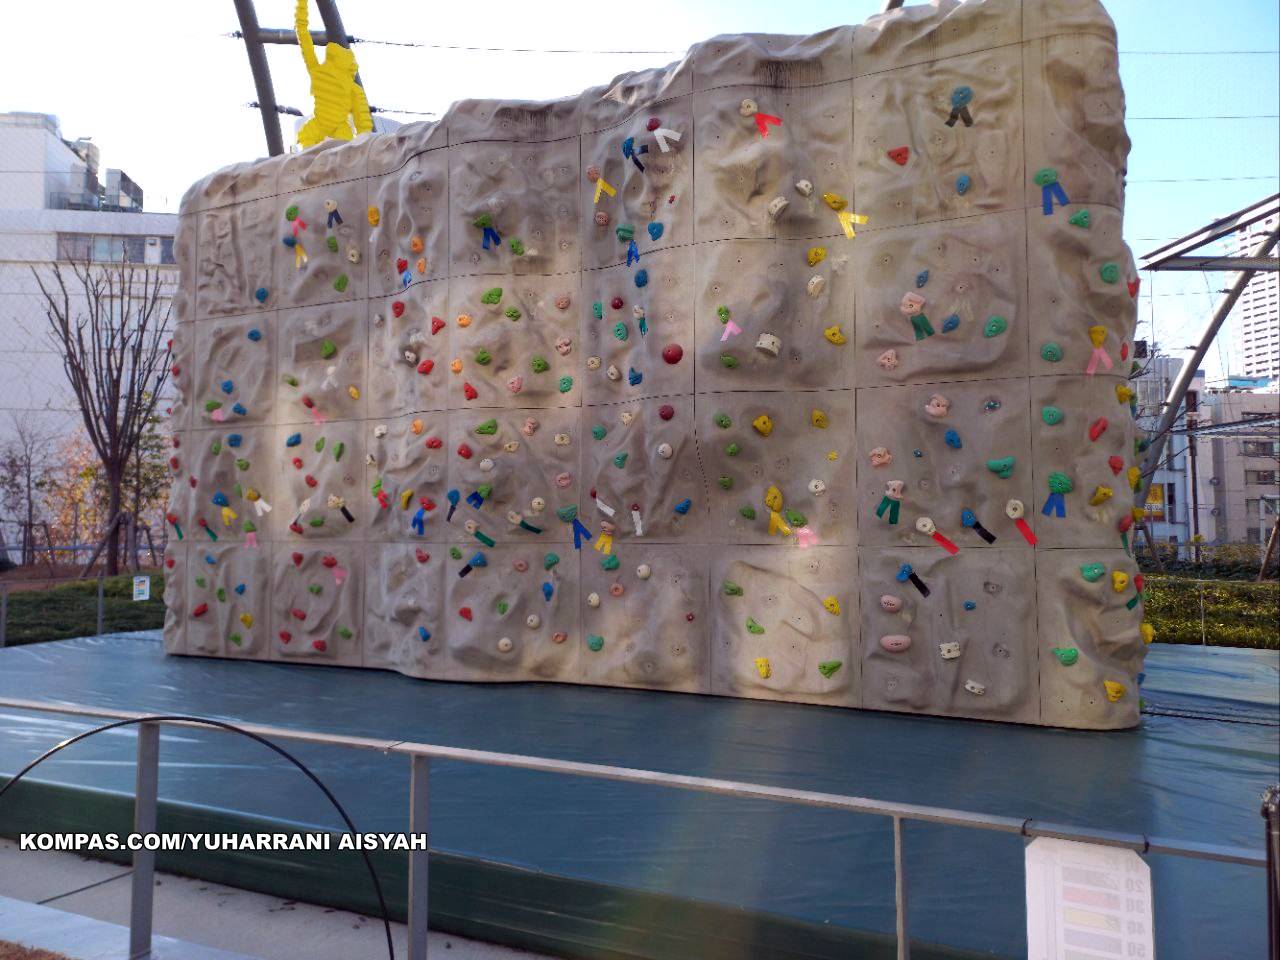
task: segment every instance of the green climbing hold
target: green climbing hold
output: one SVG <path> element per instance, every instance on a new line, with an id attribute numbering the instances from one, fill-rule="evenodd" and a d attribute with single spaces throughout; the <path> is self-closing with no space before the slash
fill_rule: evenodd
<path id="1" fill-rule="evenodd" d="M 336 236 L 331 235 L 326 238 L 326 245 L 330 252 L 337 252 L 339 248 L 338 242 Z"/>
<path id="2" fill-rule="evenodd" d="M 333 280 L 333 288 L 338 292 L 345 292 L 349 284 L 349 280 L 346 274 L 340 274 Z"/>
<path id="3" fill-rule="evenodd" d="M 325 437 L 321 436 L 315 442 L 313 446 L 315 452 L 319 453 L 322 452 L 326 444 L 326 440 Z"/>
<path id="4" fill-rule="evenodd" d="M 231 633 L 228 638 L 230 642 L 237 646 L 242 646 L 242 638 L 240 634 L 236 633 Z"/>
<path id="5" fill-rule="evenodd" d="M 493 223 L 491 214 L 487 213 L 482 213 L 473 220 L 473 225 L 478 228 L 485 229 L 492 227 Z"/>
<path id="6" fill-rule="evenodd" d="M 476 491 L 483 500 L 487 500 L 491 498 L 493 489 L 491 484 L 483 484 L 478 486 Z"/>
<path id="7" fill-rule="evenodd" d="M 1060 424 L 1063 419 L 1063 412 L 1058 408 L 1054 406 L 1046 406 L 1042 408 L 1041 414 L 1043 422 L 1047 425 L 1052 426 Z"/>
<path id="8" fill-rule="evenodd" d="M 511 238 L 509 241 L 510 248 L 513 254 L 518 257 L 524 256 L 526 249 L 522 241 L 517 238 Z"/>
<path id="9" fill-rule="evenodd" d="M 556 513 L 558 518 L 563 522 L 567 523 L 571 523 L 577 516 L 578 509 L 576 505 L 571 504 L 557 509 Z"/>
<path id="10" fill-rule="evenodd" d="M 1008 479 L 1012 475 L 1015 464 L 1015 456 L 1003 457 L 1005 458 L 990 459 L 985 462 L 988 469 L 1002 479 Z"/>
<path id="11" fill-rule="evenodd" d="M 211 453 L 216 456 L 221 453 L 221 443 L 219 440 L 215 440 L 211 445 Z"/>
<path id="12" fill-rule="evenodd" d="M 458 560 L 462 558 L 462 552 L 460 548 L 456 546 L 450 546 L 449 551 L 450 557 L 455 560 Z"/>
<path id="13" fill-rule="evenodd" d="M 1034 173 L 1034 181 L 1037 185 L 1044 186 L 1057 182 L 1058 178 L 1058 172 L 1053 168 L 1042 168 Z"/>
<path id="14" fill-rule="evenodd" d="M 243 472 L 250 468 L 250 463 L 247 459 L 239 458 L 235 461 L 236 468 Z"/>
<path id="15" fill-rule="evenodd" d="M 545 372 L 549 369 L 549 364 L 541 355 L 536 355 L 531 358 L 531 368 L 535 374 Z"/>
<path id="16" fill-rule="evenodd" d="M 211 400 L 205 402 L 204 407 L 205 411 L 209 413 L 219 409 L 224 405 L 219 401 Z"/>
<path id="17" fill-rule="evenodd" d="M 1106 573 L 1105 564 L 1098 562 L 1081 565 L 1080 569 L 1082 577 L 1088 582 L 1092 583 L 1097 581 Z"/>
<path id="18" fill-rule="evenodd" d="M 310 584 L 308 587 L 308 591 L 313 595 L 319 595 L 322 591 L 321 585 L 317 584 Z"/>
<path id="19" fill-rule="evenodd" d="M 620 561 L 617 554 L 611 554 L 602 560 L 601 567 L 603 571 L 612 571 L 617 570 L 620 566 Z"/>
<path id="20" fill-rule="evenodd" d="M 488 305 L 495 305 L 500 302 L 503 294 L 503 290 L 500 286 L 488 289 L 484 292 L 481 298 L 482 303 Z"/>
<path id="21" fill-rule="evenodd" d="M 604 642 L 604 637 L 597 635 L 590 635 L 587 640 L 587 644 L 590 650 L 594 652 L 598 652 L 603 648 Z"/>
<path id="22" fill-rule="evenodd" d="M 741 449 L 738 443 L 732 442 L 725 447 L 725 453 L 727 456 L 734 457 L 738 455 Z"/>
<path id="23" fill-rule="evenodd" d="M 593 303 L 592 310 L 594 318 L 598 320 L 603 318 L 603 303 L 599 301 Z"/>
<path id="24" fill-rule="evenodd" d="M 498 600 L 495 605 L 495 608 L 499 615 L 505 615 L 509 608 L 507 601 L 503 600 Z"/>
<path id="25" fill-rule="evenodd" d="M 296 205 L 291 205 L 286 208 L 285 215 L 286 220 L 292 222 L 299 216 L 299 207 Z"/>
<path id="26" fill-rule="evenodd" d="M 723 475 L 719 477 L 717 482 L 721 489 L 728 491 L 732 489 L 733 485 L 733 478 L 727 475 Z"/>
<path id="27" fill-rule="evenodd" d="M 496 434 L 498 427 L 496 419 L 492 418 L 483 422 L 475 427 L 474 432 L 478 435 L 492 435 Z"/>
<path id="28" fill-rule="evenodd" d="M 352 630 L 346 627 L 340 627 L 337 632 L 342 639 L 351 639 L 354 635 Z"/>
<path id="29" fill-rule="evenodd" d="M 483 366 L 488 365 L 492 360 L 491 354 L 485 349 L 481 348 L 475 355 L 474 359 L 477 364 Z"/>
<path id="30" fill-rule="evenodd" d="M 504 312 L 504 314 L 509 320 L 514 322 L 520 320 L 523 313 L 517 308 L 513 306 L 507 308 Z"/>
<path id="31" fill-rule="evenodd" d="M 715 415 L 714 420 L 715 424 L 722 429 L 726 429 L 732 426 L 732 419 L 726 414 L 721 413 Z"/>
<path id="32" fill-rule="evenodd" d="M 613 463 L 616 468 L 624 468 L 628 458 L 628 454 L 625 452 L 617 454 L 613 459 Z"/>
<path id="33" fill-rule="evenodd" d="M 323 516 L 318 516 L 313 518 L 309 521 L 309 525 L 314 528 L 319 528 L 324 526 L 325 521 Z"/>
<path id="34" fill-rule="evenodd" d="M 739 366 L 739 362 L 737 358 L 729 354 L 721 354 L 719 357 L 719 361 L 724 368 L 729 369 L 734 369 Z"/>
<path id="35" fill-rule="evenodd" d="M 727 596 L 744 596 L 743 588 L 738 584 L 729 580 L 724 580 L 722 586 L 722 592 Z"/>
<path id="36" fill-rule="evenodd" d="M 1041 347 L 1040 354 L 1041 358 L 1047 362 L 1056 363 L 1061 361 L 1063 357 L 1063 350 L 1056 342 L 1047 342 Z"/>
<path id="37" fill-rule="evenodd" d="M 619 242 L 628 243 L 634 238 L 635 230 L 634 226 L 630 224 L 620 224 L 614 231 Z"/>
<path id="38" fill-rule="evenodd" d="M 793 509 L 788 509 L 784 511 L 784 515 L 788 523 L 795 527 L 807 527 L 807 517 L 802 513 Z"/>
<path id="39" fill-rule="evenodd" d="M 333 446 L 333 451 L 335 462 L 340 461 L 345 451 L 345 444 L 340 441 Z"/>
<path id="40" fill-rule="evenodd" d="M 203 588 L 207 585 L 204 577 L 196 577 L 195 582 L 198 587 Z"/>
<path id="41" fill-rule="evenodd" d="M 1090 227 L 1091 220 L 1089 209 L 1081 209 L 1071 216 L 1067 221 L 1072 225 L 1086 229 Z"/>
<path id="42" fill-rule="evenodd" d="M 226 592 L 225 588 L 219 587 L 216 592 L 217 599 L 222 602 L 226 602 Z"/>
<path id="43" fill-rule="evenodd" d="M 555 567 L 560 561 L 560 556 L 553 552 L 550 552 L 544 555 L 544 570 L 548 571 Z"/>
<path id="44" fill-rule="evenodd" d="M 765 629 L 752 617 L 748 617 L 746 624 L 746 628 L 748 632 L 754 635 L 762 635 L 765 633 Z"/>
<path id="45" fill-rule="evenodd" d="M 727 324 L 730 318 L 730 310 L 725 306 L 722 305 L 717 307 L 717 314 L 720 321 L 723 325 Z"/>
<path id="46" fill-rule="evenodd" d="M 627 341 L 629 334 L 628 328 L 624 322 L 620 321 L 614 325 L 612 332 L 616 339 L 623 342 Z"/>
<path id="47" fill-rule="evenodd" d="M 325 359 L 329 359 L 336 355 L 337 351 L 336 345 L 330 340 L 326 338 L 321 342 L 321 356 Z"/>
<path id="48" fill-rule="evenodd" d="M 829 679 L 842 667 L 842 661 L 834 660 L 832 661 L 825 661 L 818 664 L 818 669 L 820 673 L 824 678 Z"/>
<path id="49" fill-rule="evenodd" d="M 283 382 L 291 386 L 296 387 L 300 384 L 297 378 L 290 374 L 284 374 L 282 377 Z"/>
<path id="50" fill-rule="evenodd" d="M 566 375 L 559 378 L 558 383 L 558 391 L 563 394 L 570 392 L 573 386 L 573 377 Z"/>
<path id="51" fill-rule="evenodd" d="M 1056 647 L 1051 650 L 1053 654 L 1063 666 L 1072 666 L 1079 660 L 1079 651 L 1075 648 L 1062 648 Z"/>
<path id="52" fill-rule="evenodd" d="M 1107 284 L 1115 284 L 1120 279 L 1120 268 L 1115 262 L 1106 262 L 1099 269 L 1100 278 Z"/>
<path id="53" fill-rule="evenodd" d="M 998 315 L 992 315 L 986 322 L 983 329 L 983 334 L 985 338 L 992 338 L 1005 333 L 1008 327 L 1008 322 L 1006 318 Z"/>
<path id="54" fill-rule="evenodd" d="M 604 439 L 607 434 L 606 428 L 602 425 L 596 424 L 592 429 L 592 435 L 595 440 L 599 441 Z"/>
<path id="55" fill-rule="evenodd" d="M 751 505 L 743 505 L 739 510 L 739 514 L 744 518 L 748 520 L 755 520 L 757 516 L 756 510 Z"/>
<path id="56" fill-rule="evenodd" d="M 1073 491 L 1073 483 L 1069 477 L 1064 473 L 1056 471 L 1050 474 L 1047 481 L 1050 491 L 1054 493 L 1067 493 Z"/>

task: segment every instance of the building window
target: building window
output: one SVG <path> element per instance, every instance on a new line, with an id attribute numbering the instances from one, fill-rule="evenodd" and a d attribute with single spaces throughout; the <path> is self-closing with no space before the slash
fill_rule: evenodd
<path id="1" fill-rule="evenodd" d="M 93 236 L 81 234 L 58 234 L 57 255 L 59 260 L 77 262 L 83 262 L 91 258 Z"/>
<path id="2" fill-rule="evenodd" d="M 1280 444 L 1275 441 L 1267 441 L 1247 440 L 1243 442 L 1243 455 L 1248 456 L 1272 457 L 1280 455 Z"/>
<path id="3" fill-rule="evenodd" d="M 1248 485 L 1273 485 L 1277 484 L 1277 475 L 1275 471 L 1250 470 L 1245 470 L 1245 483 Z"/>
<path id="4" fill-rule="evenodd" d="M 176 260 L 174 254 L 174 237 L 160 237 L 161 247 L 160 263 L 165 264 L 176 264 Z"/>
<path id="5" fill-rule="evenodd" d="M 1250 544 L 1261 544 L 1261 531 L 1256 527 L 1248 527 L 1246 531 L 1247 541 Z"/>
<path id="6" fill-rule="evenodd" d="M 57 253 L 59 260 L 77 262 L 84 261 L 145 264 L 147 239 L 143 236 L 124 235 L 58 234 Z"/>

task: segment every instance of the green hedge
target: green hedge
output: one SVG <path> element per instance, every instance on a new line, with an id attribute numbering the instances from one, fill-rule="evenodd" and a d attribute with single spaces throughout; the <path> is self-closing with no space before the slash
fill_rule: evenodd
<path id="1" fill-rule="evenodd" d="M 97 582 L 95 578 L 61 584 L 42 590 L 11 591 L 8 596 L 5 643 L 9 646 L 97 634 Z M 118 576 L 104 580 L 103 626 L 106 633 L 162 628 L 164 619 L 163 574 L 151 573 L 151 600 L 135 602 L 132 598 L 132 575 Z"/>
<path id="2" fill-rule="evenodd" d="M 1273 581 L 1261 583 L 1232 580 L 1197 580 L 1184 576 L 1147 574 L 1145 578 L 1146 598 L 1145 607 L 1146 617 L 1155 630 L 1157 642 L 1202 644 L 1201 597 L 1203 592 L 1203 642 L 1210 645 L 1280 650 L 1280 583 Z"/>

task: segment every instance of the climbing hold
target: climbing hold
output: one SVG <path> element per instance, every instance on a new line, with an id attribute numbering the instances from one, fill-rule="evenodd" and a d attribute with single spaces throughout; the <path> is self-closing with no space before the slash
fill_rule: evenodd
<path id="1" fill-rule="evenodd" d="M 822 604 L 827 611 L 833 615 L 839 615 L 841 611 L 839 600 L 834 596 L 829 595 L 822 600 Z"/>
<path id="2" fill-rule="evenodd" d="M 498 427 L 497 420 L 492 418 L 483 422 L 476 427 L 474 432 L 479 435 L 492 435 L 496 434 Z M 414 422 L 420 423 L 419 420 Z"/>
<path id="3" fill-rule="evenodd" d="M 947 317 L 942 326 L 942 330 L 945 334 L 951 332 L 957 329 L 960 323 L 960 319 L 959 315 L 953 313 Z"/>
<path id="4" fill-rule="evenodd" d="M 927 284 L 929 277 L 929 272 L 926 268 L 918 273 L 915 279 L 915 284 L 917 288 L 922 288 Z"/>
<path id="5" fill-rule="evenodd" d="M 761 679 L 769 679 L 772 673 L 770 661 L 764 657 L 759 657 L 754 659 L 754 665 Z"/>
<path id="6" fill-rule="evenodd" d="M 1008 321 L 1003 316 L 993 315 L 986 322 L 983 329 L 983 335 L 987 338 L 991 338 L 1003 334 L 1008 329 Z"/>
<path id="7" fill-rule="evenodd" d="M 1012 476 L 1016 460 L 1012 455 L 1007 457 L 987 460 L 986 463 L 987 468 L 998 477 L 1002 479 L 1007 479 Z"/>
<path id="8" fill-rule="evenodd" d="M 592 652 L 598 652 L 603 648 L 604 642 L 604 637 L 597 635 L 589 635 L 587 645 Z"/>
<path id="9" fill-rule="evenodd" d="M 819 246 L 809 247 L 806 256 L 806 260 L 809 266 L 813 267 L 824 260 L 826 256 L 826 248 Z"/>
<path id="10" fill-rule="evenodd" d="M 337 354 L 337 347 L 330 339 L 323 339 L 321 345 L 321 356 L 325 359 L 330 359 Z"/>
<path id="11" fill-rule="evenodd" d="M 818 298 L 825 289 L 826 283 L 826 278 L 820 275 L 815 275 L 809 279 L 806 285 L 806 292 L 812 298 Z"/>
<path id="12" fill-rule="evenodd" d="M 672 365 L 679 363 L 683 356 L 683 348 L 678 344 L 669 344 L 662 349 L 662 357 L 667 364 Z"/>
<path id="13" fill-rule="evenodd" d="M 625 322 L 619 321 L 613 327 L 612 332 L 615 338 L 624 343 L 629 337 L 629 332 Z"/>
<path id="14" fill-rule="evenodd" d="M 879 641 L 880 646 L 886 651 L 890 653 L 900 653 L 905 651 L 910 648 L 912 642 L 910 637 L 906 635 L 891 635 L 882 636 Z"/>
<path id="15" fill-rule="evenodd" d="M 818 664 L 818 669 L 820 673 L 824 678 L 829 679 L 842 667 L 842 661 L 834 660 L 830 661 L 823 661 Z"/>
<path id="16" fill-rule="evenodd" d="M 967 193 L 971 185 L 971 179 L 968 174 L 960 174 L 957 178 L 955 184 L 955 189 L 959 195 L 963 195 Z"/>
<path id="17" fill-rule="evenodd" d="M 1111 579 L 1113 591 L 1117 593 L 1122 593 L 1126 588 L 1129 582 L 1129 576 L 1126 572 L 1120 571 L 1113 571 L 1111 574 Z"/>
<path id="18" fill-rule="evenodd" d="M 752 426 L 761 436 L 768 437 L 772 433 L 773 425 L 771 418 L 766 414 L 761 414 L 752 420 Z"/>
<path id="19" fill-rule="evenodd" d="M 1041 358 L 1047 362 L 1057 363 L 1061 361 L 1063 357 L 1063 353 L 1062 349 L 1057 343 L 1051 342 L 1047 342 L 1041 347 L 1040 354 Z"/>
<path id="20" fill-rule="evenodd" d="M 550 367 L 549 363 L 542 357 L 538 355 L 534 355 L 531 359 L 531 368 L 534 373 L 539 373 L 546 372 Z"/>
<path id="21" fill-rule="evenodd" d="M 1107 697 L 1110 702 L 1117 702 L 1123 697 L 1126 692 L 1126 688 L 1123 684 L 1114 681 L 1106 680 L 1104 683 L 1104 687 Z"/>
<path id="22" fill-rule="evenodd" d="M 644 288 L 648 283 L 649 277 L 646 269 L 639 269 L 634 276 L 634 283 L 637 288 Z"/>
<path id="23" fill-rule="evenodd" d="M 985 694 L 986 689 L 985 685 L 976 681 L 971 679 L 967 679 L 964 684 L 965 690 L 973 695 L 980 696 Z"/>
<path id="24" fill-rule="evenodd" d="M 1058 408 L 1054 406 L 1044 406 L 1041 412 L 1042 419 L 1045 424 L 1051 426 L 1056 425 L 1061 423 L 1063 419 L 1063 412 Z"/>
<path id="25" fill-rule="evenodd" d="M 909 146 L 902 146 L 886 151 L 887 156 L 895 163 L 901 166 L 905 166 L 909 159 L 910 151 Z"/>
<path id="26" fill-rule="evenodd" d="M 1070 217 L 1068 221 L 1071 225 L 1086 229 L 1090 227 L 1091 220 L 1089 210 L 1083 207 Z"/>
<path id="27" fill-rule="evenodd" d="M 651 222 L 647 227 L 647 231 L 652 241 L 656 242 L 662 237 L 664 230 L 664 225 L 660 222 Z"/>
<path id="28" fill-rule="evenodd" d="M 931 395 L 924 408 L 926 413 L 933 418 L 943 418 L 949 413 L 950 401 L 944 396 L 936 393 Z"/>
<path id="29" fill-rule="evenodd" d="M 956 641 L 948 641 L 939 643 L 939 652 L 941 657 L 946 660 L 958 659 L 961 655 L 961 644 Z"/>
<path id="30" fill-rule="evenodd" d="M 495 305 L 501 302 L 503 291 L 502 287 L 495 287 L 487 290 L 481 295 L 481 303 L 488 305 Z"/>
<path id="31" fill-rule="evenodd" d="M 504 312 L 504 316 L 508 319 L 514 322 L 519 320 L 522 315 L 520 310 L 515 307 L 508 307 Z"/>
<path id="32" fill-rule="evenodd" d="M 268 290 L 264 287 L 259 287 L 255 292 L 255 297 L 259 303 L 265 303 L 268 297 Z"/>
<path id="33" fill-rule="evenodd" d="M 948 429 L 944 435 L 944 442 L 950 448 L 958 450 L 963 448 L 962 441 L 957 431 L 953 429 Z"/>
<path id="34" fill-rule="evenodd" d="M 826 429 L 829 424 L 828 416 L 824 411 L 814 408 L 811 412 L 811 423 L 813 427 L 820 429 Z"/>
<path id="35" fill-rule="evenodd" d="M 1105 262 L 1099 269 L 1099 276 L 1106 284 L 1113 284 L 1119 281 L 1120 274 L 1120 270 L 1118 265 L 1113 262 Z"/>
<path id="36" fill-rule="evenodd" d="M 1145 644 L 1149 644 L 1153 642 L 1155 637 L 1155 633 L 1154 629 L 1150 623 L 1144 621 L 1139 624 L 1140 634 Z"/>
<path id="37" fill-rule="evenodd" d="M 1099 506 L 1112 498 L 1113 494 L 1112 488 L 1104 485 L 1098 485 L 1091 497 L 1089 502 L 1091 506 Z"/>
<path id="38" fill-rule="evenodd" d="M 674 505 L 674 512 L 681 515 L 686 515 L 689 511 L 691 507 L 691 501 L 689 498 L 685 498 Z"/>
<path id="39" fill-rule="evenodd" d="M 1051 651 L 1062 666 L 1071 666 L 1078 662 L 1079 656 L 1079 652 L 1077 648 L 1071 647 L 1067 648 L 1055 647 Z"/>
<path id="40" fill-rule="evenodd" d="M 963 608 L 967 611 L 971 611 L 975 610 L 977 605 L 974 601 L 970 600 L 966 600 L 963 604 Z"/>
<path id="41" fill-rule="evenodd" d="M 720 476 L 718 479 L 718 485 L 723 489 L 727 491 L 731 489 L 733 485 L 733 481 L 731 477 L 727 476 Z"/>
<path id="42" fill-rule="evenodd" d="M 1099 562 L 1085 564 L 1080 566 L 1081 576 L 1088 582 L 1092 583 L 1098 580 L 1105 574 L 1106 570 L 1105 565 Z"/>
<path id="43" fill-rule="evenodd" d="M 846 341 L 846 337 L 839 324 L 824 328 L 823 334 L 825 339 L 834 345 L 843 345 Z"/>

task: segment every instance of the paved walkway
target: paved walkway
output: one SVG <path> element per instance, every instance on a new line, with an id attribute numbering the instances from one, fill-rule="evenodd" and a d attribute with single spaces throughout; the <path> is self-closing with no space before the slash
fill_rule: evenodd
<path id="1" fill-rule="evenodd" d="M 159 945 L 158 957 L 179 960 L 338 960 L 378 960 L 387 956 L 382 922 L 374 918 L 163 873 L 156 874 L 154 933 L 176 941 Z M 53 924 L 59 915 L 0 902 L 0 940 L 13 939 L 28 945 L 60 950 L 79 960 L 113 960 L 125 957 L 123 930 L 86 922 L 81 918 L 127 925 L 131 871 L 126 867 L 66 853 L 19 851 L 15 842 L 0 837 L 0 897 L 78 915 Z M 551 960 L 543 956 L 433 932 L 429 939 L 429 955 L 450 960 Z M 406 926 L 392 924 L 397 959 L 407 957 Z M 111 943 L 103 953 L 103 937 L 120 938 L 120 953 Z M 183 949 L 179 940 L 216 949 Z M 33 930 L 40 931 L 42 939 L 33 943 Z"/>

